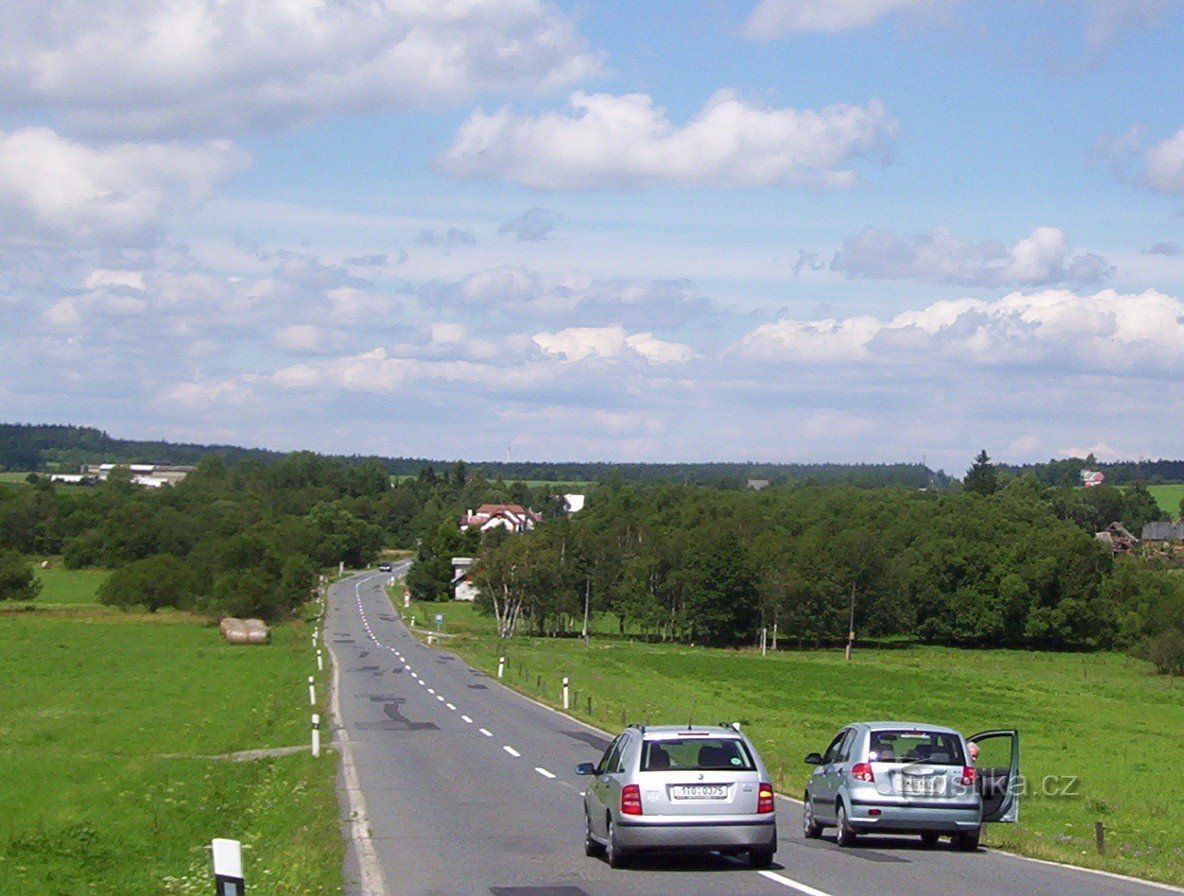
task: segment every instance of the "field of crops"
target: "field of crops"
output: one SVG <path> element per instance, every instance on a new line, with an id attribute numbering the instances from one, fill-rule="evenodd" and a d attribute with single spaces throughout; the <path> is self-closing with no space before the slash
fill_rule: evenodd
<path id="1" fill-rule="evenodd" d="M 1026 786 L 1021 825 L 989 825 L 986 843 L 1031 855 L 1184 884 L 1184 837 L 1178 825 L 1179 806 L 1184 803 L 1184 779 L 1164 772 L 1184 729 L 1184 683 L 1154 674 L 1148 664 L 1115 654 L 1067 654 L 915 648 L 856 651 L 849 665 L 840 651 L 769 653 L 638 643 L 597 634 L 586 648 L 578 638 L 535 638 L 516 635 L 499 648 L 490 619 L 475 613 L 470 604 L 412 605 L 419 622 L 442 612 L 445 630 L 453 635 L 444 645 L 480 668 L 495 674 L 499 652 L 507 657 L 505 683 L 553 706 L 560 706 L 562 677 L 571 678 L 572 712 L 609 731 L 625 722 L 740 721 L 766 757 L 780 791 L 800 798 L 809 770 L 801 761 L 807 751 L 822 750 L 839 725 L 857 719 L 902 719 L 950 724 L 968 734 L 992 728 L 1020 729 Z M 1096 854 L 1094 825 L 1103 822 L 1108 854 Z"/>
<path id="2" fill-rule="evenodd" d="M 0 613 L 0 761 L 5 785 L 0 788 L 0 893 L 203 894 L 213 891 L 207 846 L 215 836 L 242 840 L 250 893 L 323 894 L 341 891 L 342 844 L 334 786 L 335 760 L 330 753 L 314 761 L 307 752 L 248 761 L 228 761 L 226 753 L 307 744 L 309 715 L 307 677 L 315 668 L 307 629 L 298 623 L 276 628 L 271 646 L 234 648 L 223 643 L 216 628 L 183 614 L 130 615 L 90 605 L 100 575 L 44 571 L 46 610 L 9 609 Z"/>

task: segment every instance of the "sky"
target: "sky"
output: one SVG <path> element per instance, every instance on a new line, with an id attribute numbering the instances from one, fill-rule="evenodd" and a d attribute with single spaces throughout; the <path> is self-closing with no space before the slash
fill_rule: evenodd
<path id="1" fill-rule="evenodd" d="M 979 451 L 1012 464 L 1094 453 L 1101 461 L 1184 456 L 1184 0 L 101 0 L 0 4 L 0 421 L 94 425 L 118 437 L 453 460 L 922 463 L 961 476 Z"/>

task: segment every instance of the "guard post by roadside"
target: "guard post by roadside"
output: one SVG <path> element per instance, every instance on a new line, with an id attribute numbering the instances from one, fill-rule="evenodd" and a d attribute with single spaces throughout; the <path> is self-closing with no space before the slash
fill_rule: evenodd
<path id="1" fill-rule="evenodd" d="M 213 869 L 215 880 L 215 896 L 245 896 L 245 880 L 243 874 L 240 842 L 236 840 L 214 838 L 211 843 Z"/>

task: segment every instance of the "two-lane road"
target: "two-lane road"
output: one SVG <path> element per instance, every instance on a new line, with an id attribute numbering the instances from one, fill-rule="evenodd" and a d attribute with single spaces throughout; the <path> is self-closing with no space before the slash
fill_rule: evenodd
<path id="1" fill-rule="evenodd" d="M 875 893 L 917 896 L 1154 896 L 1183 891 L 1034 862 L 986 850 L 970 855 L 947 849 L 922 850 L 915 839 L 863 838 L 859 847 L 840 851 L 830 838 L 811 842 L 801 838 L 799 805 L 782 799 L 778 807 L 779 846 L 773 871 L 750 871 L 743 861 L 714 856 L 649 859 L 628 870 L 611 870 L 602 860 L 583 856 L 582 779 L 573 774 L 576 763 L 596 760 L 609 740 L 602 733 L 515 694 L 442 649 L 426 647 L 407 631 L 382 589 L 388 573 L 370 573 L 341 581 L 331 587 L 323 637 L 334 658 L 339 743 L 346 755 L 342 789 L 356 787 L 364 801 L 362 849 L 351 846 L 347 867 L 351 893 L 366 896 L 362 880 L 382 880 L 375 889 L 385 896 L 672 896 L 783 896 L 794 893 L 835 896 Z"/>

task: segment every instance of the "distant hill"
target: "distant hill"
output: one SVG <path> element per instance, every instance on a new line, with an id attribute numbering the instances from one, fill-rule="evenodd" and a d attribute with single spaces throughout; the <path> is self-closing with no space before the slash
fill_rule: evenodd
<path id="1" fill-rule="evenodd" d="M 792 481 L 841 482 L 863 486 L 903 485 L 919 488 L 948 486 L 952 480 L 940 471 L 934 472 L 922 464 L 634 463 L 580 462 L 507 462 L 466 460 L 462 463 L 472 471 L 480 470 L 487 478 L 507 481 L 596 482 L 614 477 L 631 482 L 691 482 L 743 488 L 749 480 L 765 480 L 774 485 Z M 287 454 L 266 449 L 117 439 L 96 428 L 70 425 L 0 424 L 0 471 L 71 471 L 86 463 L 108 462 L 123 463 L 196 464 L 205 454 L 219 455 L 231 466 L 248 459 L 269 465 Z M 418 475 L 428 467 L 441 473 L 457 465 L 460 461 L 417 458 L 376 458 L 365 456 L 337 456 L 349 463 L 378 459 L 392 475 Z"/>

